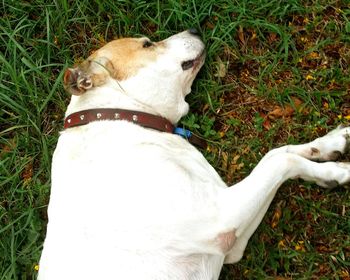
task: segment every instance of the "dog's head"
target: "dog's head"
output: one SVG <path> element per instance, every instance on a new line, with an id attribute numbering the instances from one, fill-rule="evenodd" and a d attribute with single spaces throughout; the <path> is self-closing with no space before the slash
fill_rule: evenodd
<path id="1" fill-rule="evenodd" d="M 192 83 L 196 75 L 203 64 L 205 56 L 204 45 L 194 29 L 177 34 L 159 42 L 152 42 L 147 38 L 127 38 L 114 40 L 95 52 L 85 61 L 77 67 L 67 69 L 64 76 L 64 85 L 67 91 L 73 94 L 71 105 L 83 102 L 92 104 L 94 102 L 87 99 L 103 99 L 104 90 L 110 92 L 112 88 L 116 94 L 120 93 L 149 108 L 156 113 L 175 123 L 188 112 L 188 105 L 185 101 L 185 97 L 191 90 Z M 104 101 L 104 106 L 116 106 L 112 95 L 108 94 L 109 101 Z"/>

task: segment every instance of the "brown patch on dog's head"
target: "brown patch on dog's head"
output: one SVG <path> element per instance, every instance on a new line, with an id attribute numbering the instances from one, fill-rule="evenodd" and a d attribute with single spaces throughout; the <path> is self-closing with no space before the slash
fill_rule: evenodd
<path id="1" fill-rule="evenodd" d="M 163 51 L 163 42 L 155 43 L 146 38 L 124 38 L 122 39 L 114 40 L 92 54 L 88 59 L 78 66 L 74 68 L 68 68 L 65 72 L 63 81 L 65 89 L 72 94 L 77 95 L 81 95 L 87 90 L 93 87 L 103 85 L 109 77 L 119 81 L 124 80 L 135 75 L 139 69 L 156 60 L 157 56 Z"/>
<path id="2" fill-rule="evenodd" d="M 125 38 L 123 39 L 115 40 L 109 43 L 91 55 L 88 59 L 94 60 L 103 57 L 107 58 L 110 62 L 114 70 L 111 74 L 114 79 L 120 80 L 124 80 L 130 77 L 135 75 L 139 69 L 145 66 L 150 63 L 155 61 L 158 55 L 161 51 L 163 47 L 162 43 L 152 43 L 149 39 L 145 38 Z"/>

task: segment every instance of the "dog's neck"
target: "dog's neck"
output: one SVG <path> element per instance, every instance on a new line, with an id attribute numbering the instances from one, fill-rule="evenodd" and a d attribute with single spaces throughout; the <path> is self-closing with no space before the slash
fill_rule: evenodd
<path id="1" fill-rule="evenodd" d="M 130 92 L 127 84 L 123 83 L 118 83 L 114 81 L 111 81 L 100 87 L 92 88 L 80 96 L 72 96 L 71 100 L 67 108 L 66 115 L 67 116 L 75 112 L 84 110 L 100 108 L 115 108 L 138 111 L 147 113 L 163 117 L 169 120 L 171 123 L 176 124 L 183 115 L 187 113 L 187 110 L 179 110 L 175 107 L 170 106 L 166 104 L 167 100 L 163 99 L 155 106 L 148 106 L 145 101 L 134 98 Z M 153 95 L 145 90 L 142 94 L 152 97 Z M 156 102 L 148 102 L 152 104 Z M 146 102 L 147 98 L 145 98 Z"/>
<path id="2" fill-rule="evenodd" d="M 142 104 L 131 98 L 121 91 L 117 91 L 109 87 L 104 86 L 102 87 L 94 88 L 88 91 L 82 96 L 75 96 L 73 95 L 69 104 L 66 112 L 66 116 L 75 112 L 89 109 L 106 108 L 117 108 L 144 112 L 152 114 L 157 115 L 156 111 L 150 107 Z"/>

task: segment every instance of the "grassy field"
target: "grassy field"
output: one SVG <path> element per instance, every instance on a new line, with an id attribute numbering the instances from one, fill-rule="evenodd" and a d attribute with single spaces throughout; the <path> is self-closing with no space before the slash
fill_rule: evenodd
<path id="1" fill-rule="evenodd" d="M 183 124 L 205 137 L 210 143 L 209 149 L 203 152 L 229 185 L 246 176 L 269 149 L 288 143 L 299 143 L 309 141 L 350 120 L 350 2 L 330 0 L 239 0 L 146 1 L 140 0 L 126 1 L 8 0 L 0 2 L 0 178 L 0 279 L 34 279 L 45 233 L 46 211 L 50 189 L 50 161 L 62 123 L 63 115 L 70 98 L 62 88 L 62 69 L 80 61 L 108 41 L 118 37 L 145 35 L 156 41 L 191 27 L 200 29 L 207 47 L 207 62 L 195 83 L 189 101 L 193 112 L 182 120 Z M 250 241 L 243 259 L 237 265 L 225 265 L 221 279 L 350 279 L 350 190 L 347 186 L 330 191 L 302 181 L 293 181 L 285 184 L 278 193 L 264 220 Z"/>

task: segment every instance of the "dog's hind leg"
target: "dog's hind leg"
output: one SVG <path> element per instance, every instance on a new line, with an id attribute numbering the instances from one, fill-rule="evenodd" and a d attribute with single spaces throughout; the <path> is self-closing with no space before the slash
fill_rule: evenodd
<path id="1" fill-rule="evenodd" d="M 305 180 L 315 182 L 319 185 L 328 188 L 344 184 L 350 181 L 350 163 L 328 162 L 317 163 L 308 159 L 321 161 L 335 159 L 334 154 L 344 153 L 348 145 L 348 140 L 349 128 L 339 128 L 326 135 L 307 144 L 281 147 L 268 153 L 256 167 L 248 177 L 239 183 L 229 188 L 222 190 L 220 199 L 221 211 L 221 217 L 224 224 L 225 230 L 230 229 L 235 231 L 235 242 L 225 258 L 225 263 L 231 263 L 239 261 L 242 256 L 247 243 L 249 239 L 261 221 L 278 189 L 285 180 L 296 178 L 301 178 Z"/>

